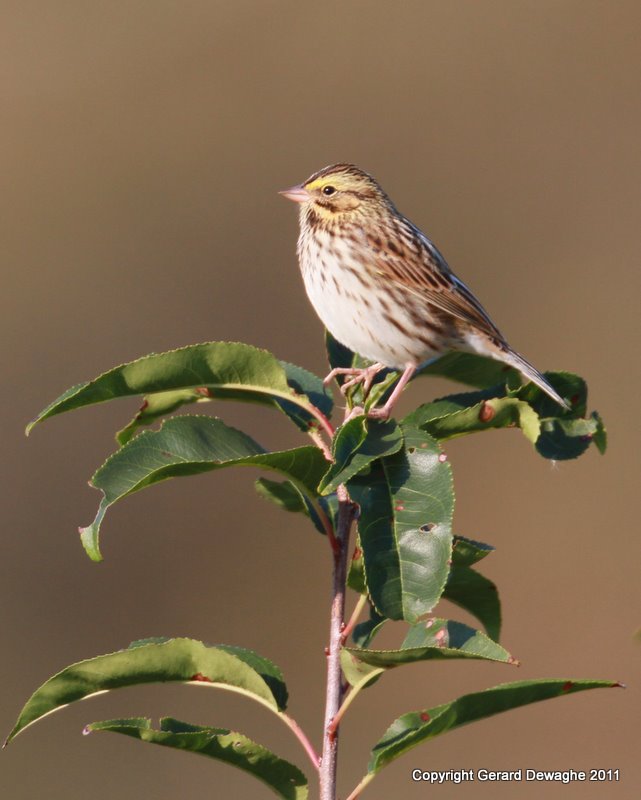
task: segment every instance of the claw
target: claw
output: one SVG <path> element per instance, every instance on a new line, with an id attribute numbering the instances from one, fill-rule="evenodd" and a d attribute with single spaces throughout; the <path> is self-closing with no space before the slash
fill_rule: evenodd
<path id="1" fill-rule="evenodd" d="M 327 376 L 323 380 L 323 385 L 327 385 L 339 375 L 350 375 L 355 376 L 361 373 L 363 370 L 356 368 L 342 368 L 333 368 Z"/>

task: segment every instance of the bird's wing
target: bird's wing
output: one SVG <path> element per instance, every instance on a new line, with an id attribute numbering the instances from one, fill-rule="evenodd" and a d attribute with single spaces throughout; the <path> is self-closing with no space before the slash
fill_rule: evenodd
<path id="1" fill-rule="evenodd" d="M 439 250 L 419 229 L 407 220 L 403 220 L 403 232 L 397 239 L 398 247 L 386 247 L 379 260 L 380 271 L 395 282 L 400 282 L 427 303 L 473 326 L 494 339 L 504 342 L 504 338 L 483 307 L 465 284 L 451 270 Z"/>

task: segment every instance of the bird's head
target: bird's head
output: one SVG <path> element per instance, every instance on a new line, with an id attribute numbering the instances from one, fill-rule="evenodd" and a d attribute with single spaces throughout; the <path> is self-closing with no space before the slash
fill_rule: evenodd
<path id="1" fill-rule="evenodd" d="M 329 223 L 354 219 L 362 214 L 389 204 L 389 200 L 374 178 L 354 165 L 348 164 L 336 164 L 325 168 L 315 173 L 302 183 L 280 192 L 284 196 L 293 201 L 301 204 L 301 212 L 305 215 L 311 216 L 322 222 Z"/>

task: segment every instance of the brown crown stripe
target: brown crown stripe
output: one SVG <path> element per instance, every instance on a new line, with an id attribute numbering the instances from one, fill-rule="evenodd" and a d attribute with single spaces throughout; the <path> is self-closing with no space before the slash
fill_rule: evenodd
<path id="1" fill-rule="evenodd" d="M 359 178 L 365 178 L 373 182 L 373 178 L 362 170 L 354 165 L 347 163 L 340 163 L 333 165 L 327 166 L 316 172 L 305 181 L 305 184 L 310 183 L 322 177 L 333 175 L 338 175 L 343 174 L 348 175 L 352 175 Z"/>

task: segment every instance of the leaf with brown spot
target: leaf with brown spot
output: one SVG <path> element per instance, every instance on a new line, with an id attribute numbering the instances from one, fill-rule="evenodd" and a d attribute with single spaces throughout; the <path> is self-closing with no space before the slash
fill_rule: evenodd
<path id="1" fill-rule="evenodd" d="M 308 781 L 300 769 L 242 734 L 228 729 L 189 724 L 172 718 L 161 718 L 159 730 L 153 729 L 151 720 L 146 718 L 133 718 L 101 721 L 92 723 L 85 728 L 85 733 L 100 732 L 111 732 L 123 734 L 141 741 L 205 756 L 242 770 L 263 782 L 282 800 L 308 800 Z"/>

